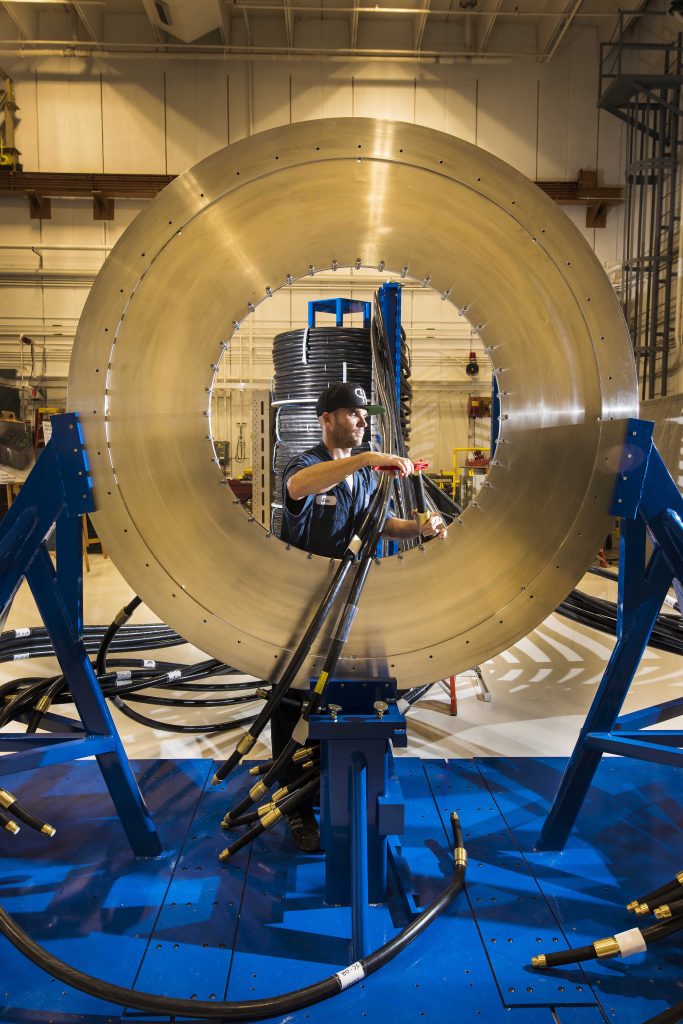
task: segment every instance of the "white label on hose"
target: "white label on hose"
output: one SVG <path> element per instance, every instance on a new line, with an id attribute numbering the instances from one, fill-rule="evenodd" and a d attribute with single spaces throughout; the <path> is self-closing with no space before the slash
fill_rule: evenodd
<path id="1" fill-rule="evenodd" d="M 116 672 L 116 683 L 120 682 L 127 681 L 131 680 L 132 674 L 130 670 Z"/>
<path id="2" fill-rule="evenodd" d="M 299 746 L 305 746 L 308 739 L 309 730 L 307 721 L 305 718 L 301 717 L 297 723 L 292 733 L 292 738 Z"/>
<path id="3" fill-rule="evenodd" d="M 23 653 L 16 654 L 13 656 L 13 660 L 23 660 L 29 658 L 29 652 L 21 652 Z"/>
<path id="4" fill-rule="evenodd" d="M 143 659 L 142 663 L 144 668 L 156 668 L 156 661 L 152 659 Z"/>
<path id="5" fill-rule="evenodd" d="M 14 634 L 15 638 L 22 638 L 27 637 L 31 635 L 31 629 L 25 627 L 23 628 L 19 628 L 14 630 Z"/>
<path id="6" fill-rule="evenodd" d="M 365 969 L 360 961 L 346 967 L 335 975 L 339 981 L 342 991 L 362 980 L 365 976 Z"/>
<path id="7" fill-rule="evenodd" d="M 616 934 L 614 937 L 619 947 L 620 953 L 624 958 L 647 950 L 647 945 L 639 928 L 636 927 Z"/>
<path id="8" fill-rule="evenodd" d="M 356 556 L 360 550 L 362 546 L 362 542 L 361 538 L 356 535 L 354 535 L 348 545 L 348 549 Z"/>
<path id="9" fill-rule="evenodd" d="M 183 671 L 179 670 L 173 670 L 168 672 L 168 680 L 171 681 L 175 680 L 181 677 Z"/>

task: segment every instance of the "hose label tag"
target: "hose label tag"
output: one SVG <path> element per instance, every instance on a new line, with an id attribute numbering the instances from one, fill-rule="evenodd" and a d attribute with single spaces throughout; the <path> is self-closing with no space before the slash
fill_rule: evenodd
<path id="1" fill-rule="evenodd" d="M 358 961 L 339 972 L 335 975 L 339 983 L 342 991 L 362 980 L 365 976 L 365 971 L 362 962 Z"/>
<path id="2" fill-rule="evenodd" d="M 362 546 L 362 541 L 360 537 L 356 535 L 354 535 L 348 545 L 348 549 L 356 556 L 360 550 Z"/>
<path id="3" fill-rule="evenodd" d="M 168 680 L 171 681 L 175 680 L 181 677 L 182 673 L 179 669 L 169 671 L 168 676 Z"/>
<path id="4" fill-rule="evenodd" d="M 143 659 L 142 663 L 144 668 L 156 668 L 156 661 L 152 659 Z"/>
<path id="5" fill-rule="evenodd" d="M 132 674 L 130 670 L 116 672 L 116 681 L 117 683 L 131 680 Z"/>
<path id="6" fill-rule="evenodd" d="M 614 935 L 621 954 L 624 958 L 647 950 L 647 944 L 639 928 L 635 927 Z"/>
<path id="7" fill-rule="evenodd" d="M 19 628 L 14 630 L 14 634 L 15 638 L 22 638 L 27 637 L 31 635 L 31 629 L 25 627 Z"/>
<path id="8" fill-rule="evenodd" d="M 303 746 L 306 744 L 308 737 L 308 721 L 302 716 L 297 723 L 292 733 L 292 738 L 298 745 Z"/>
<path id="9" fill-rule="evenodd" d="M 28 659 L 30 655 L 29 656 L 29 652 L 23 652 L 16 654 L 13 656 L 13 660 L 21 660 Z"/>

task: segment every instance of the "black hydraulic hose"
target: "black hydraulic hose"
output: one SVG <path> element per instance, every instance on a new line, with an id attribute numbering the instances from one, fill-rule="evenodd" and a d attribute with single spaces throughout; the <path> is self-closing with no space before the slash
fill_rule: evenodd
<path id="1" fill-rule="evenodd" d="M 334 602 L 355 558 L 354 551 L 347 549 L 322 600 L 294 654 L 288 663 L 280 679 L 273 689 L 265 705 L 257 717 L 252 728 L 242 736 L 227 760 L 219 767 L 213 777 L 212 784 L 216 785 L 225 780 L 234 768 L 255 744 L 299 672 Z"/>
<path id="2" fill-rule="evenodd" d="M 440 513 L 448 514 L 453 518 L 462 514 L 462 507 L 454 501 L 448 493 L 444 491 L 427 475 L 424 476 L 424 483 Z"/>
<path id="3" fill-rule="evenodd" d="M 594 959 L 603 959 L 629 955 L 633 952 L 642 951 L 642 946 L 628 950 L 633 934 L 639 932 L 646 947 L 683 929 L 683 915 L 642 929 L 635 928 L 620 934 L 597 940 L 589 945 L 574 949 L 555 951 L 533 957 L 531 963 L 534 968 L 543 969 L 583 962 Z M 623 944 L 625 938 L 628 945 Z"/>
<path id="4" fill-rule="evenodd" d="M 137 723 L 156 730 L 184 734 L 208 734 L 232 731 L 234 729 L 247 726 L 254 721 L 256 716 L 210 724 L 198 725 L 180 725 L 158 721 L 142 715 L 130 708 L 117 696 L 112 696 L 111 700 L 121 713 Z"/>
<path id="5" fill-rule="evenodd" d="M 250 1021 L 293 1012 L 335 995 L 373 973 L 396 956 L 448 906 L 463 887 L 467 860 L 457 816 L 453 812 L 451 819 L 455 845 L 454 856 L 455 864 L 454 877 L 437 898 L 401 932 L 379 949 L 347 968 L 311 985 L 283 995 L 254 1000 L 225 1003 L 211 1001 L 173 998 L 129 989 L 103 981 L 64 963 L 35 942 L 4 909 L 0 906 L 0 931 L 14 947 L 41 969 L 64 983 L 104 1001 L 155 1014 L 218 1021 Z"/>
<path id="6" fill-rule="evenodd" d="M 385 476 L 381 480 L 365 520 L 373 522 L 366 543 L 363 549 L 350 592 L 336 628 L 322 669 L 306 710 L 299 721 L 306 723 L 306 733 L 308 719 L 318 710 L 330 675 L 334 671 L 355 616 L 361 592 L 374 558 L 374 553 L 383 524 L 389 496 L 389 478 Z M 242 800 L 227 812 L 222 821 L 227 824 L 243 815 L 255 801 L 265 794 L 282 771 L 289 763 L 296 750 L 304 744 L 295 738 L 298 726 L 296 726 L 293 735 L 269 769 Z M 371 510 L 375 516 L 371 520 Z"/>
<path id="7" fill-rule="evenodd" d="M 0 828 L 8 831 L 15 836 L 20 831 L 20 827 L 10 816 L 6 811 L 0 808 Z"/>
<path id="8" fill-rule="evenodd" d="M 219 858 L 222 862 L 226 861 L 252 842 L 260 835 L 274 826 L 301 804 L 317 790 L 319 785 L 319 774 L 317 771 L 314 777 L 299 789 L 283 800 L 280 805 L 269 809 L 250 830 L 237 839 L 220 853 Z"/>
<path id="9" fill-rule="evenodd" d="M 164 697 L 152 695 L 139 694 L 129 695 L 126 699 L 133 702 L 151 704 L 159 706 L 194 708 L 224 707 L 235 706 L 255 701 L 259 699 L 256 694 L 247 694 L 240 697 L 219 698 L 207 700 Z"/>
<path id="10" fill-rule="evenodd" d="M 66 678 L 62 675 L 53 682 L 38 701 L 27 728 L 27 733 L 32 733 L 36 732 L 44 715 L 54 701 L 67 686 Z"/>
<path id="11" fill-rule="evenodd" d="M 651 1018 L 644 1022 L 644 1024 L 679 1024 L 683 1019 L 683 1001 L 674 1006 Z"/>
<path id="12" fill-rule="evenodd" d="M 97 675 L 103 675 L 106 671 L 106 663 L 107 653 L 110 645 L 119 628 L 127 622 L 133 613 L 142 602 L 140 598 L 136 595 L 132 600 L 119 611 L 105 633 L 96 657 L 95 668 Z"/>
<path id="13" fill-rule="evenodd" d="M 666 897 L 671 897 L 672 893 L 677 892 L 683 898 L 683 870 L 674 876 L 674 878 L 668 881 L 661 886 L 645 894 L 627 905 L 627 910 L 634 910 L 643 905 L 653 908 L 666 901 Z"/>
<path id="14" fill-rule="evenodd" d="M 0 807 L 4 813 L 18 819 L 32 828 L 50 837 L 54 836 L 56 830 L 50 825 L 40 819 L 25 808 L 19 803 L 14 795 L 5 789 L 0 788 Z"/>
<path id="15" fill-rule="evenodd" d="M 317 761 L 312 768 L 302 772 L 301 777 L 283 787 L 272 795 L 271 800 L 272 804 L 282 803 L 285 798 L 299 790 L 303 786 L 307 784 L 311 779 L 319 780 L 320 773 Z M 238 819 L 231 820 L 229 825 L 220 824 L 224 830 L 230 830 L 251 824 L 259 820 L 265 812 L 259 807 L 257 810 L 245 815 Z"/>
<path id="16" fill-rule="evenodd" d="M 336 599 L 354 561 L 358 550 L 362 550 L 380 504 L 382 490 L 379 486 L 359 527 L 358 533 L 347 549 L 321 602 L 288 664 L 253 726 L 241 739 L 227 760 L 217 770 L 212 780 L 214 785 L 224 780 L 245 755 L 252 749 L 261 733 L 282 701 L 301 668 Z"/>

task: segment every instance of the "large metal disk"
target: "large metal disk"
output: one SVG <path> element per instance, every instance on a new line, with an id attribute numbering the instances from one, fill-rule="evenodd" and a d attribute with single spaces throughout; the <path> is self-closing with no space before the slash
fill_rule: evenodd
<path id="1" fill-rule="evenodd" d="M 501 438 L 486 486 L 444 543 L 436 542 L 373 567 L 338 674 L 391 673 L 403 687 L 440 678 L 491 657 L 527 633 L 561 601 L 584 570 L 608 529 L 608 513 L 626 418 L 637 414 L 636 381 L 627 329 L 609 282 L 589 247 L 565 215 L 532 183 L 489 153 L 444 134 L 410 124 L 362 119 L 325 119 L 271 130 L 216 153 L 177 179 L 137 218 L 111 253 L 90 294 L 76 336 L 69 385 L 69 405 L 81 415 L 95 490 L 97 531 L 124 577 L 149 606 L 203 651 L 268 680 L 295 644 L 332 573 L 330 561 L 288 548 L 249 519 L 224 485 L 211 443 L 208 393 L 222 344 L 268 291 L 324 267 L 380 264 L 428 281 L 466 313 L 488 347 L 502 393 Z M 301 677 L 319 667 L 328 629 Z"/>

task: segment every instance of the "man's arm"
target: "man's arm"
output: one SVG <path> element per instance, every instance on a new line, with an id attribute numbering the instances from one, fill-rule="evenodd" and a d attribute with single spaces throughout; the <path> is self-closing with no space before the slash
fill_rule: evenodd
<path id="1" fill-rule="evenodd" d="M 383 466 L 396 471 L 391 475 L 402 476 L 412 473 L 412 464 L 409 459 L 394 455 L 370 451 L 366 451 L 358 454 L 342 458 L 323 461 L 303 468 L 290 476 L 286 484 L 288 494 L 293 501 L 301 500 L 309 495 L 326 492 L 343 481 L 348 476 L 365 467 Z"/>
<path id="2" fill-rule="evenodd" d="M 442 539 L 446 539 L 447 530 L 443 521 L 439 515 L 433 513 L 421 528 L 415 519 L 390 518 L 386 520 L 382 533 L 383 538 L 395 540 L 413 540 L 421 533 L 425 536 L 432 536 L 439 535 Z"/>

